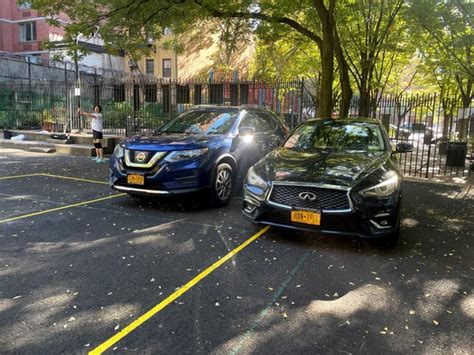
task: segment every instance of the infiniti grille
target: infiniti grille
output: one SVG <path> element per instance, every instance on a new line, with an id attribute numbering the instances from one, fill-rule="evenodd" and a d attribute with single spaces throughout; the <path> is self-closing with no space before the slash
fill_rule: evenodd
<path id="1" fill-rule="evenodd" d="M 346 210 L 350 209 L 349 199 L 348 201 L 347 191 L 326 188 L 302 186 L 284 185 L 274 185 L 268 201 L 291 207 L 324 210 L 330 211 L 331 210 Z M 312 201 L 308 198 L 304 200 L 299 195 L 305 196 L 308 193 L 317 197 Z"/>

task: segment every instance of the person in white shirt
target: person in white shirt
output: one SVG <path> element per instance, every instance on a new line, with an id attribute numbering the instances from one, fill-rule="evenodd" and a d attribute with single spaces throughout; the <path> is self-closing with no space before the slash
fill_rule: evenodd
<path id="1" fill-rule="evenodd" d="M 104 163 L 105 161 L 103 155 L 102 138 L 103 140 L 103 122 L 102 109 L 100 105 L 96 105 L 94 108 L 94 112 L 90 113 L 85 112 L 78 108 L 78 114 L 86 116 L 91 118 L 91 127 L 93 131 L 93 142 L 95 149 L 96 153 L 96 157 L 92 159 L 99 163 Z"/>

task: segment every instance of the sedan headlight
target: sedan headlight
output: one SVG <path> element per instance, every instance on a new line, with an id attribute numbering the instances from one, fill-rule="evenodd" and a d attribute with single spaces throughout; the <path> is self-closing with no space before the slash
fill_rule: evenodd
<path id="1" fill-rule="evenodd" d="M 203 149 L 184 150 L 178 151 L 174 151 L 167 155 L 164 160 L 171 163 L 189 159 L 191 159 L 199 157 L 207 153 L 208 152 L 208 148 L 201 148 Z"/>
<path id="2" fill-rule="evenodd" d="M 268 188 L 268 184 L 256 173 L 253 167 L 251 167 L 248 171 L 246 182 L 247 185 L 255 186 L 261 188 L 259 189 L 265 190 Z"/>
<path id="3" fill-rule="evenodd" d="M 384 198 L 392 195 L 398 190 L 399 186 L 399 178 L 397 175 L 393 175 L 384 181 L 374 186 L 365 189 L 359 192 L 363 197 L 379 197 Z"/>
<path id="4" fill-rule="evenodd" d="M 119 144 L 117 144 L 114 150 L 114 154 L 117 159 L 119 159 L 123 157 L 124 155 L 124 148 Z"/>

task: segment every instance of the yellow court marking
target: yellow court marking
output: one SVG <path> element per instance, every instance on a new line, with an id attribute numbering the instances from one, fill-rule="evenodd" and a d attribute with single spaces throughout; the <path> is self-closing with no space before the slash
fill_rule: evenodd
<path id="1" fill-rule="evenodd" d="M 43 174 L 33 173 L 35 174 L 30 174 L 18 175 L 8 176 L 0 177 L 0 180 L 14 179 L 17 178 L 31 177 L 45 175 Z"/>
<path id="2" fill-rule="evenodd" d="M 46 173 L 35 173 L 33 174 L 28 174 L 20 175 L 8 176 L 0 177 L 0 181 L 1 180 L 13 179 L 18 178 L 33 177 L 40 176 L 57 178 L 71 180 L 77 181 L 81 181 L 98 184 L 103 184 L 107 185 L 110 183 L 103 181 L 93 180 L 81 178 L 65 176 Z"/>
<path id="3" fill-rule="evenodd" d="M 46 173 L 42 173 L 44 174 L 37 174 L 39 175 L 47 177 L 52 177 L 56 178 L 72 180 L 77 181 L 90 182 L 88 183 L 104 184 L 109 185 L 109 183 L 107 182 L 102 181 L 92 180 L 81 178 L 71 177 L 59 175 L 52 174 Z"/>
<path id="4" fill-rule="evenodd" d="M 132 332 L 148 320 L 184 294 L 203 279 L 214 271 L 262 235 L 269 230 L 270 226 L 266 226 L 243 243 L 203 271 L 187 283 L 151 309 L 135 320 L 127 326 L 110 338 L 89 352 L 89 355 L 94 355 L 101 354 L 115 344 Z"/>
<path id="5" fill-rule="evenodd" d="M 0 220 L 0 224 L 26 218 L 53 212 L 57 211 L 71 208 L 85 205 L 110 199 L 123 196 L 127 194 L 124 193 L 120 193 L 122 194 L 116 194 L 96 199 L 81 202 L 69 205 L 67 205 L 46 210 L 44 210 L 32 213 L 9 218 L 8 219 Z"/>

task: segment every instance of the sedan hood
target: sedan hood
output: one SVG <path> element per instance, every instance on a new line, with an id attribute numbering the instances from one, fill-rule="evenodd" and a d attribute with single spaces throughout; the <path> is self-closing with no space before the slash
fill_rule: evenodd
<path id="1" fill-rule="evenodd" d="M 274 181 L 287 181 L 336 185 L 350 187 L 355 186 L 364 177 L 369 174 L 389 160 L 390 153 L 385 151 L 376 152 L 358 151 L 328 151 L 306 152 L 281 148 L 270 153 L 262 160 L 258 164 L 257 169 L 261 170 L 265 170 L 269 180 Z"/>
<path id="2" fill-rule="evenodd" d="M 132 137 L 124 142 L 123 145 L 126 149 L 149 151 L 170 151 L 185 150 L 198 149 L 212 146 L 213 144 L 222 139 L 222 135 L 206 135 L 184 134 L 160 134 L 156 135 L 144 135 Z"/>

